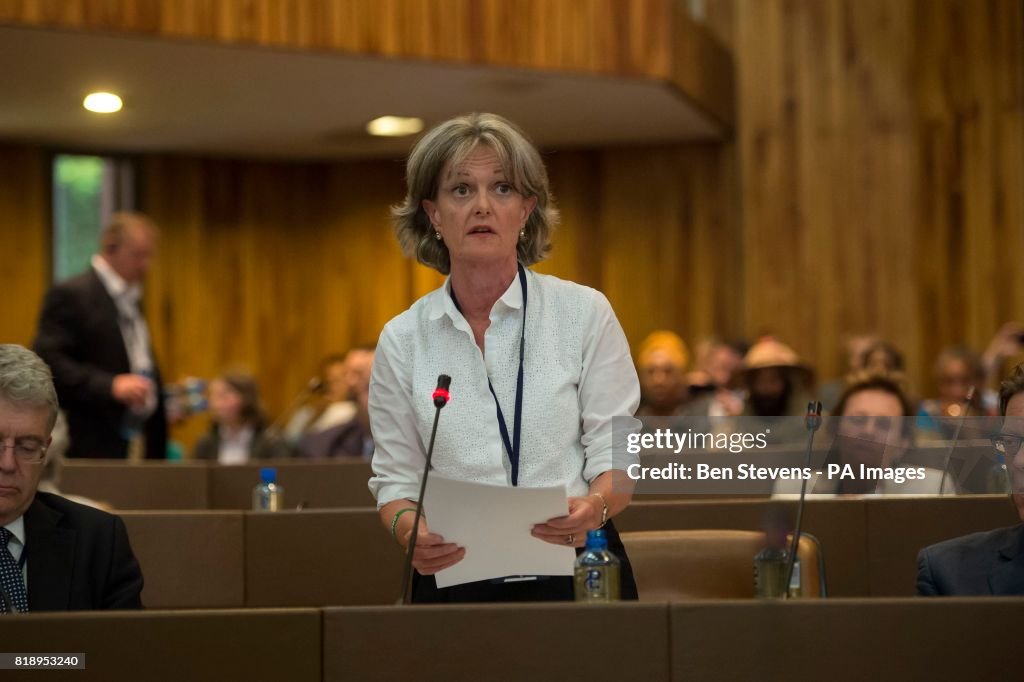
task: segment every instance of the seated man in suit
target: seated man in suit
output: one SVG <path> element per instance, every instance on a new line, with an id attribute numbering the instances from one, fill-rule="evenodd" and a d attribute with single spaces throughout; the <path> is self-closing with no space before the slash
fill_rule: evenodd
<path id="1" fill-rule="evenodd" d="M 37 355 L 19 345 L 0 345 L 0 533 L 0 614 L 19 612 L 141 608 L 142 574 L 131 549 L 125 527 L 120 518 L 37 490 L 58 411 L 57 397 L 49 368 Z"/>
<path id="2" fill-rule="evenodd" d="M 918 556 L 917 590 L 919 594 L 956 596 L 971 595 L 1024 595 L 1024 449 L 1020 446 L 1024 438 L 1024 365 L 1018 365 L 1012 375 L 1003 382 L 998 400 L 1003 420 L 1001 432 L 993 438 L 993 444 L 1004 457 L 1010 488 L 1010 498 L 1022 523 L 1011 527 L 973 534 L 939 543 L 923 549 Z"/>

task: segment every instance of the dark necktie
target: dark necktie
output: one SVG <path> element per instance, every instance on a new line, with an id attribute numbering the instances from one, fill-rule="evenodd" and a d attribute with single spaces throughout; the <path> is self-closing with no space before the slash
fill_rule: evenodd
<path id="1" fill-rule="evenodd" d="M 5 615 L 12 609 L 8 599 L 19 613 L 29 612 L 27 591 L 21 570 L 8 548 L 8 543 L 13 535 L 7 528 L 0 528 L 0 584 L 3 588 L 1 613 Z"/>

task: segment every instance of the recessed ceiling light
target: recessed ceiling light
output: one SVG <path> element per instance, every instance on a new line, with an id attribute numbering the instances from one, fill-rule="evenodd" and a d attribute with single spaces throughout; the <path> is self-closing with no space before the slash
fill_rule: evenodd
<path id="1" fill-rule="evenodd" d="M 369 134 L 376 136 L 398 137 L 412 135 L 420 132 L 423 128 L 423 119 L 412 117 L 382 116 L 371 121 L 366 125 L 366 129 Z"/>
<path id="2" fill-rule="evenodd" d="M 114 113 L 120 111 L 123 105 L 121 99 L 118 95 L 107 92 L 94 92 L 87 95 L 83 101 L 83 105 L 86 110 L 96 113 Z"/>

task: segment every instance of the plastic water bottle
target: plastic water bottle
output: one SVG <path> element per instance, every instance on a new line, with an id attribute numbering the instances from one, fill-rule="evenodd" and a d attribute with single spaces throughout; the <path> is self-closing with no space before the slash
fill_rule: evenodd
<path id="1" fill-rule="evenodd" d="M 574 574 L 574 586 L 575 600 L 583 602 L 610 602 L 620 600 L 620 561 L 608 548 L 607 538 L 604 530 L 588 530 L 585 551 L 576 558 Z"/>
<path id="2" fill-rule="evenodd" d="M 754 557 L 754 580 L 755 596 L 759 598 L 771 598 L 780 599 L 785 597 L 787 592 L 790 597 L 801 597 L 800 578 L 800 564 L 799 559 L 795 562 L 792 578 L 789 585 L 785 586 L 788 552 L 788 537 L 784 526 L 771 525 L 766 532 L 766 546 Z"/>
<path id="3" fill-rule="evenodd" d="M 276 468 L 267 467 L 260 469 L 261 483 L 253 489 L 253 511 L 280 511 L 283 507 L 284 500 L 282 487 L 276 483 Z"/>

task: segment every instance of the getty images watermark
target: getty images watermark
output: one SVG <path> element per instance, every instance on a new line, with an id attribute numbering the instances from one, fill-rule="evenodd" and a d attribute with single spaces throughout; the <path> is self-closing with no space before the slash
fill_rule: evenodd
<path id="1" fill-rule="evenodd" d="M 875 494 L 908 495 L 1004 492 L 1007 486 L 1004 463 L 992 442 L 1001 424 L 999 419 L 936 420 L 913 417 L 848 417 L 825 417 L 808 454 L 808 428 L 803 417 L 764 418 L 740 417 L 618 418 L 614 419 L 614 468 L 627 473 L 620 485 L 634 486 L 634 494 L 796 495 L 805 482 L 811 494 Z"/>

